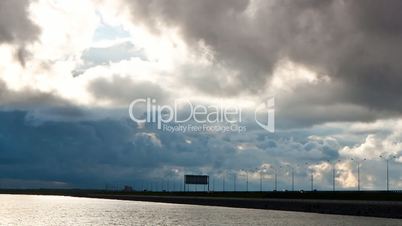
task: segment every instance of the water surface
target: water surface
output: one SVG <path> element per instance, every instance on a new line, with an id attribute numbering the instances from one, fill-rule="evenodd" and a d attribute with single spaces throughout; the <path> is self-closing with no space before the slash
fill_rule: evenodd
<path id="1" fill-rule="evenodd" d="M 332 215 L 282 211 L 245 209 L 221 207 L 214 207 L 190 205 L 114 200 L 53 196 L 25 195 L 0 195 L 0 225 L 176 225 L 273 225 L 277 226 L 284 225 L 304 225 L 308 226 L 327 225 L 349 225 L 353 226 L 386 225 L 402 225 L 402 220 L 376 218 Z"/>

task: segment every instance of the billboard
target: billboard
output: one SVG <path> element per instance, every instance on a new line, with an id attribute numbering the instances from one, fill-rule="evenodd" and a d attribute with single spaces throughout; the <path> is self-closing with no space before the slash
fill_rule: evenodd
<path id="1" fill-rule="evenodd" d="M 201 184 L 205 185 L 209 184 L 209 176 L 205 175 L 185 175 L 185 184 Z"/>

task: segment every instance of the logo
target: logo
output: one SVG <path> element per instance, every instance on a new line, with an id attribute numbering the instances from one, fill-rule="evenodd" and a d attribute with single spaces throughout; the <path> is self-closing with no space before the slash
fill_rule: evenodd
<path id="1" fill-rule="evenodd" d="M 255 122 L 261 127 L 266 130 L 272 133 L 276 132 L 275 131 L 275 102 L 274 97 L 270 97 L 263 103 L 262 103 L 256 107 L 254 114 Z"/>
<path id="2" fill-rule="evenodd" d="M 250 122 L 255 121 L 262 128 L 270 132 L 274 132 L 274 97 L 259 105 L 254 111 L 254 121 L 252 117 L 253 109 L 247 109 L 245 110 L 237 106 L 230 106 L 219 104 L 205 104 L 195 103 L 185 99 L 176 99 L 172 105 L 160 104 L 153 98 L 142 98 L 132 101 L 128 110 L 130 118 L 139 125 L 147 123 L 155 124 L 157 129 L 169 132 L 236 132 L 240 133 L 245 131 Z M 250 117 L 246 118 L 248 114 Z M 250 119 L 248 122 L 246 119 Z"/>

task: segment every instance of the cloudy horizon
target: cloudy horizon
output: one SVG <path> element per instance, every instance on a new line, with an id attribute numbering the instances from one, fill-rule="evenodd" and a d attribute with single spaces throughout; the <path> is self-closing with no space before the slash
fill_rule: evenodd
<path id="1" fill-rule="evenodd" d="M 336 189 L 352 190 L 357 188 L 357 162 L 350 159 L 361 161 L 361 189 L 385 190 L 385 157 L 390 159 L 390 189 L 402 189 L 402 101 L 402 18 L 402 1 L 290 0 L 207 0 L 203 1 L 163 0 L 140 1 L 134 0 L 2 0 L 0 6 L 0 188 L 16 187 L 103 188 L 106 184 L 135 186 L 169 180 L 181 182 L 185 173 L 207 174 L 216 179 L 217 189 L 221 189 L 224 176 L 229 190 L 236 175 L 241 190 L 245 182 L 245 171 L 249 172 L 251 189 L 258 190 L 260 173 L 264 174 L 264 189 L 273 189 L 273 167 L 280 167 L 278 190 L 290 189 L 290 165 L 295 168 L 295 189 L 310 189 L 309 173 L 313 172 L 316 189 L 332 189 L 332 164 L 336 163 Z M 172 104 L 175 100 L 185 98 L 195 103 L 240 107 L 250 114 L 270 97 L 275 97 L 275 133 L 270 132 L 247 121 L 247 132 L 169 132 L 158 129 L 151 123 L 142 124 L 133 122 L 128 114 L 130 103 L 137 98 L 155 98 L 159 104 Z"/>

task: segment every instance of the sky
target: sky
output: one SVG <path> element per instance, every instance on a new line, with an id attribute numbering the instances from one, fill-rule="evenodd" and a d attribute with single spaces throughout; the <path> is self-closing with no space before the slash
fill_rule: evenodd
<path id="1" fill-rule="evenodd" d="M 328 0 L 205 0 L 201 1 L 165 0 L 1 0 L 0 8 L 0 187 L 29 188 L 98 188 L 130 185 L 138 188 L 167 186 L 167 182 L 181 186 L 184 174 L 208 174 L 216 183 L 216 189 L 222 189 L 224 179 L 227 190 L 232 188 L 236 176 L 238 189 L 244 189 L 248 174 L 251 189 L 259 189 L 259 181 L 262 174 L 265 189 L 272 190 L 275 168 L 278 173 L 278 190 L 290 189 L 292 166 L 295 174 L 295 189 L 310 189 L 310 173 L 314 175 L 315 189 L 332 189 L 332 166 L 336 168 L 336 189 L 352 190 L 357 188 L 357 166 L 360 165 L 361 189 L 385 189 L 386 158 L 389 162 L 390 189 L 402 189 L 402 103 L 402 7 L 402 1 Z M 220 106 L 224 108 L 241 108 L 245 119 L 241 124 L 245 131 L 167 131 L 157 127 L 155 122 L 140 123 L 131 119 L 129 111 L 132 100 L 151 97 L 157 104 L 171 106 L 178 99 L 205 106 Z M 268 131 L 253 121 L 254 112 L 268 100 L 274 100 L 275 131 Z M 158 118 L 166 117 L 166 112 L 161 110 Z M 213 126 L 221 126 L 227 122 L 217 122 Z M 182 108 L 177 114 L 186 114 Z"/>

